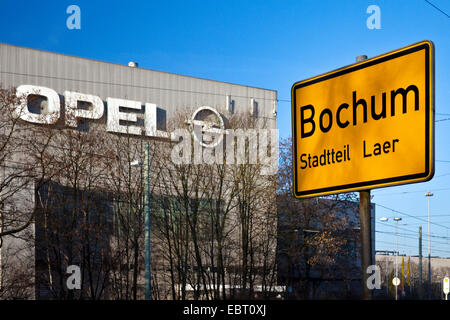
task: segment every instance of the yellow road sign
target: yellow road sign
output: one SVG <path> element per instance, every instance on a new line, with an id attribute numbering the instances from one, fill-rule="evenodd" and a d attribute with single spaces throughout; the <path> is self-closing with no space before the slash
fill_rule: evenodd
<path id="1" fill-rule="evenodd" d="M 434 47 L 432 41 L 425 41 L 296 83 L 291 87 L 292 106 L 294 194 L 299 198 L 383 187 L 394 185 L 427 181 L 434 176 Z"/>

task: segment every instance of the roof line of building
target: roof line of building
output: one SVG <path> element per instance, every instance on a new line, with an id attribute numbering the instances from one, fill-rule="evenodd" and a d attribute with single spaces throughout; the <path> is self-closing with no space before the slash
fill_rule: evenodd
<path id="1" fill-rule="evenodd" d="M 119 63 L 104 61 L 96 59 L 76 56 L 68 54 L 61 53 L 49 51 L 41 49 L 31 48 L 12 44 L 1 42 L 0 41 L 0 45 L 10 46 L 29 50 L 42 52 L 57 55 L 65 56 L 79 59 L 84 60 L 88 60 L 101 63 L 115 65 L 123 67 L 130 69 L 131 67 Z M 241 86 L 249 88 L 270 91 L 275 92 L 276 96 L 277 94 L 276 90 L 258 87 L 240 84 L 222 81 L 211 79 L 197 77 L 193 76 L 185 75 L 169 72 L 145 68 L 138 67 L 134 69 L 143 70 L 162 73 L 172 75 L 180 76 L 194 79 L 210 81 L 227 84 Z"/>

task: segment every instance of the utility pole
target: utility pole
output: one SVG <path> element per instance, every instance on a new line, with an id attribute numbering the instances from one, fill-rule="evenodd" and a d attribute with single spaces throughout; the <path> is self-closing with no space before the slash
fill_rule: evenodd
<path id="1" fill-rule="evenodd" d="M 394 217 L 394 221 L 396 221 L 396 246 L 395 265 L 395 278 L 398 278 L 398 268 L 397 264 L 398 252 L 398 221 L 400 221 L 403 219 L 399 217 Z M 398 285 L 395 285 L 395 300 L 398 300 Z M 404 285 L 403 283 L 402 285 Z"/>
<path id="2" fill-rule="evenodd" d="M 144 258 L 144 268 L 145 274 L 144 278 L 145 284 L 145 300 L 151 300 L 151 235 L 150 212 L 151 214 L 150 205 L 151 194 L 150 185 L 150 146 L 148 141 L 146 141 L 144 153 L 144 163 L 138 160 L 133 161 L 130 166 L 137 167 L 141 167 L 141 177 L 142 175 L 142 170 L 144 170 L 144 175 L 143 179 L 144 187 L 143 207 L 144 211 L 144 247 L 145 251 Z"/>
<path id="3" fill-rule="evenodd" d="M 430 230 L 430 197 L 434 195 L 432 194 L 434 193 L 428 192 L 424 195 L 427 197 L 428 197 L 428 299 L 431 299 L 431 253 Z"/>
<path id="4" fill-rule="evenodd" d="M 144 177 L 145 181 L 144 187 L 145 197 L 145 209 L 144 213 L 145 215 L 144 219 L 145 225 L 145 300 L 151 300 L 151 245 L 150 212 L 150 192 L 151 194 L 150 185 L 150 150 L 149 143 L 150 142 L 146 141 L 145 156 L 145 173 Z"/>
<path id="5" fill-rule="evenodd" d="M 361 257 L 362 279 L 362 300 L 372 300 L 371 290 L 367 286 L 367 281 L 368 277 L 367 270 L 368 267 L 373 264 L 372 259 L 372 249 L 371 218 L 370 195 L 370 189 L 368 190 L 360 191 L 360 227 L 361 249 Z M 356 62 L 361 62 L 369 58 L 365 55 L 361 55 L 356 57 Z"/>
<path id="6" fill-rule="evenodd" d="M 422 263 L 422 226 L 419 226 L 419 298 L 422 298 L 423 294 L 423 287 L 422 274 L 423 270 Z"/>
<path id="7" fill-rule="evenodd" d="M 388 267 L 388 263 L 387 252 L 386 255 L 386 262 L 385 260 L 386 264 L 385 275 L 386 291 L 386 295 L 390 294 L 389 293 L 389 284 Z"/>
<path id="8" fill-rule="evenodd" d="M 389 251 L 386 251 L 385 253 L 386 255 L 386 259 L 385 261 L 386 265 L 385 270 L 385 274 L 386 292 L 386 296 L 390 295 L 389 294 L 389 283 L 388 266 L 388 257 Z M 379 219 L 381 220 L 379 221 L 385 222 L 389 221 L 387 217 L 383 217 Z"/>

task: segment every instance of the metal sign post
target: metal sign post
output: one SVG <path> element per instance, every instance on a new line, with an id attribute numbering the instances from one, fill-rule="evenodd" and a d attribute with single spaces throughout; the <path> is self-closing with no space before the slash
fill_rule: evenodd
<path id="1" fill-rule="evenodd" d="M 372 296 L 367 284 L 368 274 L 367 269 L 372 263 L 371 232 L 370 195 L 370 190 L 365 191 L 360 191 L 360 227 L 361 249 L 361 256 L 362 278 L 362 285 L 363 289 L 362 294 L 362 298 L 365 300 L 371 300 Z"/>
<path id="2" fill-rule="evenodd" d="M 362 296 L 363 300 L 371 300 L 372 296 L 370 291 L 367 285 L 368 274 L 367 273 L 367 268 L 372 264 L 371 231 L 370 189 L 365 191 L 360 191 L 360 231 L 361 247 L 362 287 Z M 357 63 L 368 59 L 366 55 L 362 55 L 355 58 Z"/>
<path id="3" fill-rule="evenodd" d="M 443 291 L 445 295 L 445 300 L 448 300 L 448 294 L 450 290 L 450 281 L 449 277 L 445 277 L 443 280 Z"/>
<path id="4" fill-rule="evenodd" d="M 396 276 L 395 276 L 392 281 L 392 282 L 395 287 L 395 300 L 398 300 L 398 287 L 400 284 L 400 279 Z"/>

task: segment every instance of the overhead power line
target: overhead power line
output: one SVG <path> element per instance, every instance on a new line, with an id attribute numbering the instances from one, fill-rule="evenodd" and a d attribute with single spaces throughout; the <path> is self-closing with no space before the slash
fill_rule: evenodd
<path id="1" fill-rule="evenodd" d="M 443 14 L 448 18 L 450 18 L 450 15 L 448 14 L 444 11 L 429 1 L 428 0 L 424 0 L 424 1 L 437 10 Z"/>
<path id="2" fill-rule="evenodd" d="M 428 221 L 424 219 L 419 218 L 415 216 L 390 208 L 386 206 L 381 205 L 377 203 L 374 204 L 376 205 L 383 208 L 399 214 L 407 216 L 411 218 L 416 219 L 423 222 L 428 223 Z M 449 227 L 433 222 L 431 222 L 429 223 L 446 229 L 450 229 Z"/>
<path id="3" fill-rule="evenodd" d="M 291 103 L 291 100 L 283 99 L 277 99 L 277 102 L 286 102 Z M 446 121 L 450 120 L 450 118 L 445 118 L 443 119 L 435 120 L 435 122 L 439 122 Z M 447 116 L 450 115 L 450 114 L 435 113 L 437 114 L 435 115 L 443 115 Z"/>
<path id="4" fill-rule="evenodd" d="M 440 189 L 426 190 L 412 191 L 408 191 L 392 193 L 387 193 L 389 192 L 383 193 L 374 193 L 374 195 L 379 196 L 395 195 L 404 194 L 411 194 L 427 192 L 433 192 L 450 190 L 450 188 L 438 188 Z M 436 176 L 435 178 L 437 178 Z"/>
<path id="5" fill-rule="evenodd" d="M 414 234 L 398 233 L 398 236 L 401 237 L 409 239 L 417 240 L 419 239 L 418 235 Z M 394 236 L 397 234 L 393 231 L 376 231 L 377 233 L 381 233 L 390 235 Z M 434 240 L 430 240 L 431 243 L 441 244 L 444 245 L 448 245 L 448 243 L 446 242 L 442 242 Z M 445 237 L 429 236 L 431 237 L 446 240 L 450 239 L 450 238 L 446 237 Z"/>
<path id="6" fill-rule="evenodd" d="M 403 231 L 407 231 L 398 233 L 401 234 L 414 237 L 414 239 L 418 239 L 418 237 L 417 230 L 409 229 L 401 227 L 398 227 L 398 230 Z M 430 237 L 433 238 L 439 239 L 450 240 L 450 237 L 446 236 L 440 236 L 433 233 L 430 233 Z M 396 228 L 396 226 L 391 224 L 387 224 L 376 221 L 376 223 L 379 223 L 381 227 L 382 226 L 386 226 L 394 228 Z M 388 233 L 392 232 L 394 234 L 396 233 L 393 231 L 375 231 L 377 232 Z M 428 236 L 428 233 L 424 232 L 421 234 L 425 237 Z"/>
<path id="7" fill-rule="evenodd" d="M 417 247 L 412 245 L 410 245 L 399 243 L 398 246 L 401 247 L 413 248 L 417 249 Z M 386 241 L 381 241 L 381 240 L 376 242 L 381 243 L 392 245 L 396 245 L 397 244 L 392 242 Z M 438 249 L 433 249 L 433 251 L 441 252 L 445 253 L 450 254 L 450 251 Z"/>
<path id="8" fill-rule="evenodd" d="M 403 247 L 416 248 L 416 246 L 409 245 L 398 243 L 399 248 L 400 247 Z M 379 240 L 379 241 L 376 242 L 383 243 L 392 245 L 396 245 L 396 243 L 384 241 Z"/>
<path id="9" fill-rule="evenodd" d="M 450 217 L 450 214 L 433 214 L 433 217 Z M 418 217 L 427 217 L 427 215 L 422 215 L 420 216 L 415 216 Z"/>
<path id="10" fill-rule="evenodd" d="M 402 231 L 403 230 L 409 232 L 416 232 L 416 230 L 405 228 L 401 226 L 398 226 L 398 230 Z M 381 221 L 376 221 L 376 223 L 379 223 L 381 225 L 390 227 L 395 228 L 396 228 L 396 226 L 392 224 L 388 224 L 380 222 Z"/>

